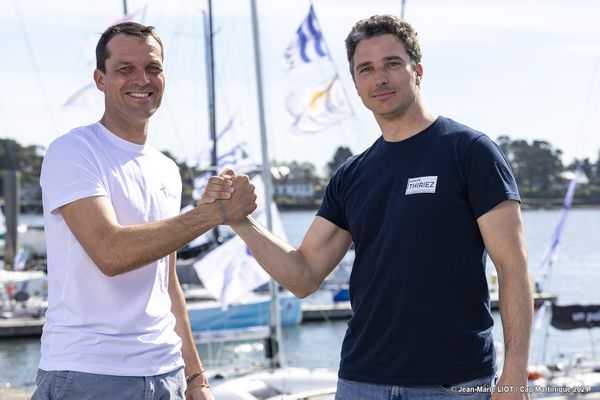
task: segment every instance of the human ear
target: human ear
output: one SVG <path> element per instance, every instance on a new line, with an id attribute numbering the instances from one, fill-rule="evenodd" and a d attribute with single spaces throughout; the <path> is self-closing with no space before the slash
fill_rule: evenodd
<path id="1" fill-rule="evenodd" d="M 94 72 L 93 77 L 96 84 L 96 86 L 100 91 L 104 92 L 105 90 L 105 74 L 97 68 Z"/>

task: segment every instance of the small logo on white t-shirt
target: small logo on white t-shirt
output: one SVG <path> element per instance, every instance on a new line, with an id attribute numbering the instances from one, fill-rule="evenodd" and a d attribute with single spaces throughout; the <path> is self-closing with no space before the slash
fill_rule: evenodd
<path id="1" fill-rule="evenodd" d="M 435 193 L 436 189 L 437 181 L 438 176 L 426 176 L 424 177 L 409 178 L 408 181 L 406 190 L 405 195 L 408 195 L 420 193 Z"/>
<path id="2" fill-rule="evenodd" d="M 170 192 L 169 188 L 165 186 L 165 184 L 161 182 L 161 186 L 160 191 L 162 191 L 167 199 L 170 198 L 178 198 L 171 192 Z"/>

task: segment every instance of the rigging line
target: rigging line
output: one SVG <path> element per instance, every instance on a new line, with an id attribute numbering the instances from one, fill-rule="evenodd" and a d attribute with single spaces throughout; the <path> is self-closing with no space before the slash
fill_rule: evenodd
<path id="1" fill-rule="evenodd" d="M 245 82 L 245 86 L 252 86 L 252 92 L 256 90 L 253 85 L 247 82 L 253 82 L 254 65 L 248 65 L 248 68 L 244 68 L 243 75 L 231 68 L 238 66 L 236 63 L 224 62 L 219 64 L 218 60 L 233 60 L 245 56 L 237 49 L 240 44 L 240 38 L 250 39 L 251 28 L 246 21 L 239 23 L 229 24 L 230 30 L 235 33 L 229 35 L 221 29 L 215 29 L 215 33 L 224 33 L 214 36 L 214 63 L 219 66 L 215 70 L 214 78 L 215 86 L 216 103 L 220 112 L 221 116 L 225 116 L 225 124 L 226 126 L 234 115 L 235 117 L 235 123 L 230 135 L 228 141 L 240 142 L 246 140 L 248 136 L 252 136 L 252 132 L 255 132 L 255 137 L 259 137 L 259 131 L 254 125 L 250 126 L 247 116 L 241 110 L 240 97 L 236 96 L 218 95 L 227 93 L 226 88 L 233 83 L 240 81 Z M 217 117 L 217 134 L 227 129 L 227 126 L 223 127 L 222 118 Z M 239 126 L 248 126 L 241 135 Z M 247 49 L 251 49 L 251 42 L 242 48 Z M 268 137 L 269 144 L 273 144 L 273 137 Z M 259 154 L 252 153 L 253 158 L 259 157 Z M 250 52 L 246 55 L 250 58 L 252 55 Z M 239 35 L 235 32 L 244 32 Z M 222 42 L 220 45 L 216 39 Z M 233 79 L 229 78 L 231 76 L 235 77 Z"/>
<path id="2" fill-rule="evenodd" d="M 575 152 L 576 157 L 582 156 L 582 151 L 589 135 L 588 128 L 590 116 L 593 114 L 591 110 L 593 101 L 593 97 L 598 95 L 598 91 L 595 91 L 600 73 L 600 42 L 598 42 L 598 48 L 592 74 L 592 81 L 588 88 L 584 110 L 579 129 L 578 145 Z"/>
<path id="3" fill-rule="evenodd" d="M 185 162 L 187 167 L 187 160 L 189 160 L 190 156 L 188 149 L 182 139 L 181 131 L 177 122 L 178 120 L 169 100 L 176 95 L 163 97 L 163 106 L 166 110 L 168 116 L 173 128 L 173 134 L 176 140 L 178 146 L 178 150 L 180 151 L 184 158 L 183 162 Z M 176 29 L 170 32 L 171 36 L 169 42 L 173 46 L 167 51 L 170 55 L 169 60 L 174 60 L 169 62 L 169 68 L 176 67 L 175 61 L 176 61 L 181 53 L 180 50 L 180 42 L 179 33 L 177 29 L 183 27 L 182 6 L 180 5 L 177 13 L 176 14 L 175 22 Z M 159 125 L 157 132 L 165 132 L 165 130 L 161 129 Z"/>
<path id="4" fill-rule="evenodd" d="M 50 121 L 55 134 L 59 131 L 57 124 L 56 119 L 52 111 L 49 100 L 35 55 L 26 29 L 25 24 L 20 11 L 18 4 L 18 0 L 13 1 L 15 9 L 26 45 L 32 64 L 45 105 L 47 112 L 50 117 Z"/>

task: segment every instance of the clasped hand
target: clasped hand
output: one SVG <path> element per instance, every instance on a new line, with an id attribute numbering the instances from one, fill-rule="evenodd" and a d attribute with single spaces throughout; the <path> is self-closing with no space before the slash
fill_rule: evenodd
<path id="1" fill-rule="evenodd" d="M 222 201 L 227 213 L 228 224 L 233 225 L 242 221 L 257 208 L 256 201 L 257 197 L 254 192 L 255 187 L 250 181 L 248 176 L 243 174 L 237 175 L 234 170 L 227 168 L 218 176 L 214 176 L 210 177 L 201 198 L 198 203 L 203 204 L 214 203 L 218 198 Z"/>

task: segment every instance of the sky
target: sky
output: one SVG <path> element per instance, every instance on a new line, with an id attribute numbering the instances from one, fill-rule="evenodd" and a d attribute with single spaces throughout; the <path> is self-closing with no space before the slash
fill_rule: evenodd
<path id="1" fill-rule="evenodd" d="M 563 151 L 563 162 L 568 165 L 575 157 L 597 159 L 600 147 L 600 2 L 577 0 L 453 0 L 406 0 L 404 15 L 419 33 L 423 57 L 424 77 L 420 88 L 426 105 L 432 112 L 457 120 L 494 138 L 505 134 L 512 139 L 545 140 Z M 322 172 L 338 146 L 348 146 L 355 154 L 365 149 L 381 134 L 371 114 L 360 102 L 348 71 L 344 40 L 355 21 L 376 14 L 400 14 L 402 0 L 316 0 L 312 2 L 332 59 L 304 75 L 290 76 L 283 67 L 283 55 L 297 28 L 309 11 L 310 0 L 257 0 L 258 7 L 262 71 L 269 159 L 280 161 L 310 161 Z M 2 89 L 0 93 L 0 137 L 13 138 L 23 145 L 36 144 L 46 147 L 53 139 L 78 126 L 94 123 L 103 115 L 103 97 L 99 91 L 88 91 L 67 107 L 65 103 L 78 89 L 92 82 L 95 44 L 101 32 L 123 14 L 123 0 L 0 0 L 0 42 Z M 181 160 L 195 159 L 210 146 L 205 67 L 205 41 L 203 19 L 208 3 L 200 0 L 128 0 L 128 12 L 141 11 L 135 20 L 155 26 L 165 47 L 166 90 L 162 106 L 150 122 L 149 145 L 169 151 Z M 247 142 L 254 159 L 261 160 L 256 83 L 249 0 L 213 0 L 218 131 L 234 118 L 233 138 Z M 291 91 L 327 80 L 337 70 L 355 116 L 316 134 L 298 135 L 290 130 L 293 119 L 284 106 Z"/>

